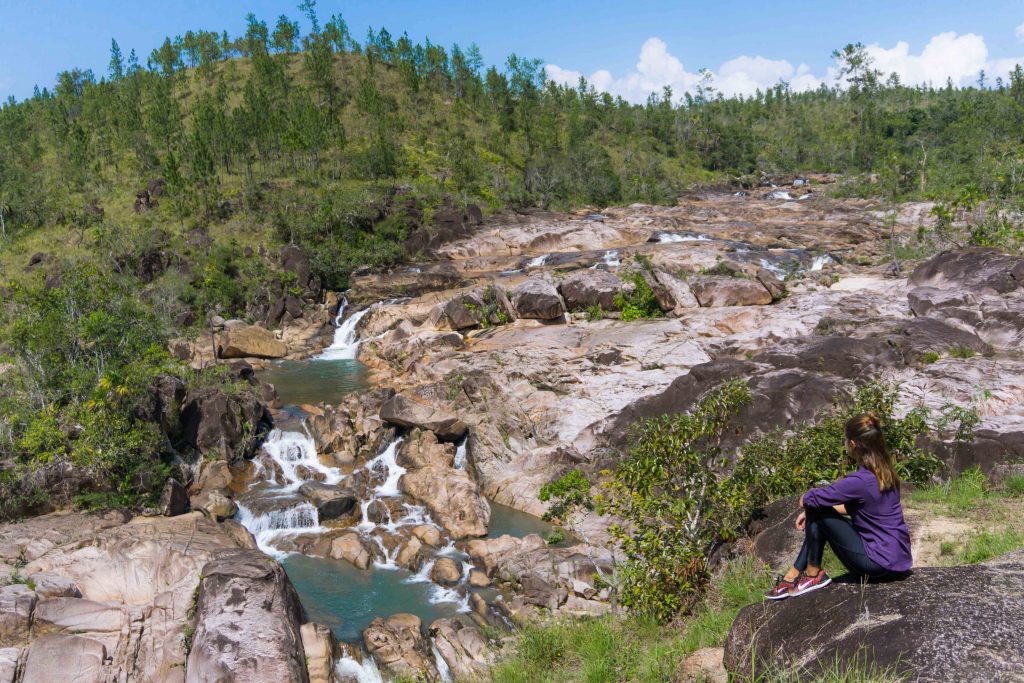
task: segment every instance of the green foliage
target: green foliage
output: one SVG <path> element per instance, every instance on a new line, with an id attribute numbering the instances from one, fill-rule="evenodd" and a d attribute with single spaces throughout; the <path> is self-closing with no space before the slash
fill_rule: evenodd
<path id="1" fill-rule="evenodd" d="M 689 413 L 655 418 L 639 422 L 632 436 L 632 448 L 607 485 L 599 509 L 624 521 L 610 529 L 621 545 L 627 559 L 619 574 L 621 602 L 631 611 L 665 621 L 691 605 L 696 594 L 707 582 L 710 556 L 719 545 L 733 538 L 750 511 L 749 481 L 725 474 L 729 462 L 720 444 L 733 416 L 753 399 L 745 382 L 738 379 L 720 385 L 703 397 Z"/>
<path id="2" fill-rule="evenodd" d="M 1003 482 L 1003 488 L 1010 496 L 1024 496 L 1024 475 L 1018 474 L 1006 476 Z"/>
<path id="3" fill-rule="evenodd" d="M 660 317 L 662 312 L 655 295 L 642 273 L 636 272 L 626 278 L 634 285 L 633 291 L 621 292 L 615 295 L 614 301 L 616 306 L 621 312 L 621 320 L 628 321 Z"/>
<path id="4" fill-rule="evenodd" d="M 605 315 L 603 308 L 598 304 L 593 304 L 587 308 L 586 313 L 588 321 L 598 321 L 603 319 Z"/>
<path id="5" fill-rule="evenodd" d="M 36 278 L 8 285 L 10 298 L 0 323 L 16 364 L 4 373 L 4 389 L 0 393 L 0 454 L 11 466 L 0 479 L 5 504 L 0 513 L 11 514 L 23 503 L 41 502 L 42 490 L 28 483 L 37 469 L 70 465 L 94 481 L 100 495 L 110 494 L 122 501 L 136 501 L 159 489 L 168 473 L 160 459 L 165 439 L 156 426 L 136 418 L 135 411 L 153 378 L 174 368 L 165 350 L 161 322 L 136 298 L 131 280 L 82 265 L 64 270 L 56 287 Z"/>
<path id="6" fill-rule="evenodd" d="M 921 356 L 922 363 L 927 364 L 932 364 L 938 361 L 941 357 L 939 353 L 932 351 L 927 351 L 929 352 L 924 352 Z"/>
<path id="7" fill-rule="evenodd" d="M 552 503 L 542 517 L 544 521 L 562 520 L 578 508 L 589 510 L 594 508 L 594 502 L 590 493 L 590 482 L 581 470 L 575 468 L 559 479 L 543 484 L 538 495 L 538 500 Z"/>
<path id="8" fill-rule="evenodd" d="M 581 681 L 586 682 L 634 681 L 646 683 L 660 683 L 674 679 L 685 657 L 702 647 L 722 646 L 734 616 L 742 606 L 760 601 L 766 578 L 764 567 L 750 558 L 740 558 L 727 564 L 713 578 L 708 594 L 695 610 L 692 618 L 665 624 L 643 617 L 560 618 L 528 625 L 514 637 L 512 650 L 490 672 L 491 679 L 500 683 Z"/>
<path id="9" fill-rule="evenodd" d="M 798 425 L 787 433 L 779 430 L 744 444 L 736 466 L 754 485 L 754 497 L 757 504 L 762 504 L 779 497 L 805 491 L 812 486 L 833 481 L 845 475 L 851 466 L 846 450 L 844 432 L 845 423 L 851 416 L 874 411 L 882 421 L 887 443 L 901 478 L 915 484 L 928 483 L 941 469 L 941 464 L 935 455 L 917 447 L 918 439 L 930 430 L 927 411 L 920 408 L 911 411 L 901 418 L 895 418 L 895 402 L 898 394 L 896 385 L 875 382 L 859 387 L 848 397 L 839 401 L 821 414 L 813 424 Z"/>
<path id="10" fill-rule="evenodd" d="M 960 346 L 953 346 L 948 351 L 949 356 L 953 358 L 968 359 L 973 357 L 977 354 L 974 350 L 968 347 Z"/>

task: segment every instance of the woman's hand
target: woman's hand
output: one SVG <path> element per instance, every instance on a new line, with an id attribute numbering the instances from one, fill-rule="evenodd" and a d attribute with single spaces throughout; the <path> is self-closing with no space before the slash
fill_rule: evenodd
<path id="1" fill-rule="evenodd" d="M 799 501 L 799 506 L 800 508 L 804 508 L 805 507 L 804 502 L 804 498 L 805 494 L 802 494 Z"/>
<path id="2" fill-rule="evenodd" d="M 795 522 L 795 528 L 798 530 L 804 530 L 806 522 L 806 511 L 801 511 L 798 515 Z"/>
<path id="3" fill-rule="evenodd" d="M 847 515 L 849 514 L 846 509 L 844 504 L 834 505 L 833 509 L 838 513 L 842 515 Z"/>

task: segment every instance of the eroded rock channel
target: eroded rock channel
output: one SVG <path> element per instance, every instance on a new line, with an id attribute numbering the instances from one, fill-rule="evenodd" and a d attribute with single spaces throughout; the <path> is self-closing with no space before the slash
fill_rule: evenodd
<path id="1" fill-rule="evenodd" d="M 248 457 L 204 460 L 170 518 L 52 514 L 0 530 L 0 559 L 27 581 L 0 589 L 0 680 L 43 681 L 56 665 L 90 672 L 83 680 L 255 680 L 372 681 L 399 674 L 441 680 L 484 674 L 493 656 L 483 627 L 510 628 L 538 611 L 598 615 L 613 608 L 597 575 L 617 560 L 607 546 L 606 521 L 592 515 L 575 524 L 568 541 L 550 546 L 542 536 L 540 486 L 575 466 L 591 472 L 612 466 L 627 444 L 628 426 L 640 417 L 685 410 L 707 389 L 726 377 L 747 376 L 756 400 L 740 415 L 741 436 L 811 419 L 856 378 L 888 378 L 900 383 L 900 409 L 951 404 L 975 407 L 983 420 L 972 443 L 939 445 L 956 465 L 994 466 L 1008 454 L 1024 455 L 1024 261 L 985 249 L 942 253 L 902 275 L 891 272 L 880 214 L 867 201 L 826 199 L 815 194 L 772 196 L 702 195 L 669 207 L 613 207 L 596 214 L 498 214 L 469 236 L 438 247 L 430 261 L 355 277 L 350 291 L 327 299 L 314 315 L 276 334 L 226 326 L 219 353 L 247 359 L 266 383 L 272 429 Z M 928 222 L 928 206 L 906 204 L 896 216 L 897 233 Z M 194 344 L 181 350 L 197 363 L 217 352 Z"/>

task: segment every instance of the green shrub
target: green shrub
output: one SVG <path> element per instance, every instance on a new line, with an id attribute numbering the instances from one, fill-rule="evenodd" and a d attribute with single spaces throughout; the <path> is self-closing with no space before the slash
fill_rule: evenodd
<path id="1" fill-rule="evenodd" d="M 974 357 L 976 353 L 974 350 L 968 347 L 957 345 L 953 345 L 948 351 L 949 356 L 954 358 L 967 359 Z"/>
<path id="2" fill-rule="evenodd" d="M 874 411 L 881 419 L 887 442 L 900 477 L 913 484 L 929 483 L 941 470 L 942 465 L 935 455 L 918 447 L 919 437 L 930 431 L 929 414 L 925 409 L 914 409 L 901 419 L 894 416 L 897 388 L 894 384 L 871 383 L 855 389 L 851 396 L 839 400 L 821 414 L 813 424 L 798 425 L 787 433 L 780 429 L 743 445 L 737 466 L 755 486 L 754 497 L 758 505 L 783 496 L 801 492 L 812 486 L 833 481 L 845 475 L 852 466 L 846 451 L 844 429 L 846 421 L 853 415 Z"/>
<path id="3" fill-rule="evenodd" d="M 662 312 L 655 295 L 642 273 L 636 272 L 628 276 L 628 281 L 633 283 L 634 287 L 633 292 L 621 292 L 614 297 L 615 305 L 621 312 L 621 320 L 628 321 L 660 317 Z"/>
<path id="4" fill-rule="evenodd" d="M 960 513 L 978 508 L 980 504 L 990 496 L 991 491 L 986 478 L 979 467 L 972 467 L 958 474 L 943 482 L 923 486 L 913 491 L 910 495 L 910 500 L 917 503 L 937 504 L 943 506 L 953 514 Z"/>
<path id="5" fill-rule="evenodd" d="M 734 414 L 753 399 L 744 380 L 731 380 L 703 396 L 689 413 L 646 419 L 635 427 L 628 456 L 621 462 L 600 501 L 600 510 L 624 521 L 611 527 L 611 534 L 621 543 L 626 559 L 618 575 L 621 603 L 632 611 L 664 621 L 692 605 L 694 598 L 707 582 L 710 558 L 716 547 L 733 538 L 750 511 L 749 482 L 740 477 L 724 476 L 728 460 L 720 444 Z"/>
<path id="6" fill-rule="evenodd" d="M 587 319 L 590 321 L 598 321 L 603 319 L 605 315 L 603 308 L 599 304 L 595 304 L 588 307 L 586 311 Z"/>
<path id="7" fill-rule="evenodd" d="M 921 361 L 925 364 L 932 364 L 938 361 L 941 357 L 939 353 L 933 351 L 924 352 L 921 356 Z"/>

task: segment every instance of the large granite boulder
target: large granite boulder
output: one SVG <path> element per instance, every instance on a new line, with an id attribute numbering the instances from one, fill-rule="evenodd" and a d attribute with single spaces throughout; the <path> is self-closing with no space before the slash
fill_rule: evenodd
<path id="1" fill-rule="evenodd" d="M 103 644 L 90 638 L 74 635 L 54 633 L 37 638 L 29 648 L 20 682 L 25 683 L 54 683 L 58 681 L 74 681 L 74 683 L 100 683 L 106 680 L 104 666 L 107 656 L 107 651 Z"/>
<path id="2" fill-rule="evenodd" d="M 434 406 L 418 402 L 401 394 L 396 394 L 383 404 L 380 410 L 380 418 L 384 421 L 402 427 L 409 428 L 416 427 L 433 432 L 439 440 L 456 441 L 466 434 L 467 428 L 464 422 L 456 416 Z"/>
<path id="3" fill-rule="evenodd" d="M 1013 291 L 1024 285 L 1024 258 L 1002 253 L 995 249 L 974 247 L 942 252 L 921 263 L 912 273 L 907 283 L 913 287 L 927 286 L 942 289 L 956 288 L 978 294 L 998 295 Z"/>
<path id="4" fill-rule="evenodd" d="M 490 659 L 487 640 L 476 626 L 468 626 L 456 619 L 438 619 L 430 624 L 428 631 L 432 636 L 436 655 L 443 659 L 453 676 L 458 680 L 485 680 Z"/>
<path id="5" fill-rule="evenodd" d="M 705 276 L 694 278 L 690 283 L 690 287 L 702 307 L 746 306 L 771 304 L 773 299 L 772 294 L 758 281 L 741 278 L 737 278 L 718 276 Z"/>
<path id="6" fill-rule="evenodd" d="M 906 580 L 862 586 L 859 582 L 839 583 L 796 599 L 759 603 L 743 608 L 733 623 L 724 650 L 725 665 L 738 680 L 751 680 L 775 668 L 799 667 L 805 675 L 812 676 L 836 665 L 866 660 L 881 669 L 894 668 L 915 681 L 1007 681 L 1024 679 L 1024 592 L 1024 551 L 1017 551 L 986 564 L 918 569 Z"/>
<path id="7" fill-rule="evenodd" d="M 606 270 L 594 269 L 588 269 L 575 272 L 564 279 L 559 283 L 558 288 L 568 310 L 585 310 L 593 306 L 598 306 L 605 311 L 611 311 L 616 310 L 615 297 L 623 288 L 623 283 L 618 276 Z"/>
<path id="8" fill-rule="evenodd" d="M 337 519 L 350 514 L 354 511 L 358 502 L 358 498 L 351 486 L 343 486 L 333 485 L 317 482 L 306 482 L 301 485 L 298 491 L 300 495 L 307 499 L 313 506 L 317 508 L 319 521 L 327 521 Z"/>
<path id="9" fill-rule="evenodd" d="M 543 277 L 532 277 L 513 289 L 511 301 L 518 318 L 546 320 L 555 320 L 563 317 L 566 310 L 565 304 L 553 283 Z"/>
<path id="10" fill-rule="evenodd" d="M 439 677 L 429 643 L 422 633 L 422 620 L 413 614 L 396 614 L 384 619 L 379 617 L 373 620 L 363 632 L 363 637 L 367 650 L 377 661 L 394 674 L 412 679 L 424 676 L 429 680 L 435 680 Z"/>
<path id="11" fill-rule="evenodd" d="M 269 359 L 283 358 L 287 353 L 287 346 L 275 337 L 274 333 L 262 327 L 254 325 L 231 327 L 218 338 L 218 357 L 226 359 L 242 358 L 251 357 Z"/>
<path id="12" fill-rule="evenodd" d="M 485 305 L 482 297 L 475 292 L 469 292 L 454 297 L 446 302 L 438 304 L 430 311 L 430 322 L 436 329 L 457 331 L 478 326 L 482 323 Z"/>
<path id="13" fill-rule="evenodd" d="M 218 387 L 211 386 L 199 389 L 188 396 L 182 408 L 181 417 L 182 431 L 181 446 L 185 449 L 204 454 L 216 454 L 228 461 L 251 455 L 257 443 L 259 434 L 269 426 L 270 418 L 265 406 L 255 394 L 246 390 L 236 394 L 228 394 Z"/>
<path id="14" fill-rule="evenodd" d="M 480 492 L 478 485 L 465 471 L 437 465 L 431 465 L 407 472 L 402 478 L 401 485 L 403 491 L 426 505 L 434 518 L 455 540 L 486 535 L 490 514 L 490 507 Z"/>
<path id="15" fill-rule="evenodd" d="M 280 564 L 258 551 L 240 551 L 227 554 L 206 564 L 203 570 L 196 601 L 194 620 L 195 629 L 186 665 L 186 683 L 203 683 L 214 681 L 308 681 L 301 636 L 302 608 L 295 590 Z"/>

